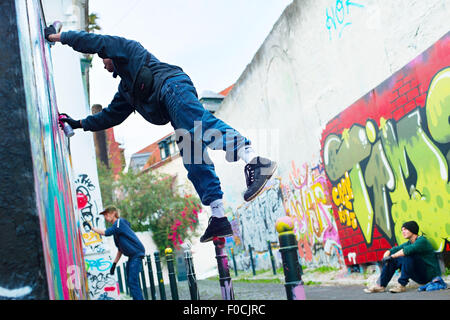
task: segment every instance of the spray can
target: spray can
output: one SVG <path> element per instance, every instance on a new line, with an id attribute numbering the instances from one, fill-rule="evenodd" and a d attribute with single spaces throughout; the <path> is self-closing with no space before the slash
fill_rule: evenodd
<path id="1" fill-rule="evenodd" d="M 59 122 L 63 128 L 63 130 L 65 134 L 68 138 L 72 137 L 74 135 L 74 131 L 73 128 L 66 122 L 60 120 L 68 117 L 64 115 L 59 115 Z"/>
<path id="2" fill-rule="evenodd" d="M 60 21 L 54 21 L 53 24 L 52 24 L 58 34 L 61 31 L 62 27 L 62 22 Z"/>

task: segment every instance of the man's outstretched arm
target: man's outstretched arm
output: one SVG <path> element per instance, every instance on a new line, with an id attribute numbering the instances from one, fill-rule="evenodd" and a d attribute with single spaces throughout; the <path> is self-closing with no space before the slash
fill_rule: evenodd
<path id="1" fill-rule="evenodd" d="M 123 122 L 134 110 L 134 109 L 122 96 L 118 91 L 109 106 L 100 112 L 93 115 L 90 115 L 85 118 L 81 120 L 76 120 L 65 114 L 66 118 L 61 118 L 60 121 L 65 122 L 72 126 L 73 129 L 81 128 L 85 131 L 98 131 L 107 129 L 117 125 Z"/>
<path id="2" fill-rule="evenodd" d="M 130 55 L 132 55 L 135 50 L 140 48 L 145 49 L 139 45 L 139 43 L 133 40 L 129 40 L 122 37 L 89 33 L 85 31 L 69 31 L 57 33 L 55 28 L 52 25 L 44 29 L 46 39 L 51 42 L 60 42 L 65 45 L 68 45 L 78 52 L 89 54 L 98 54 L 100 58 L 106 58 L 127 60 Z"/>

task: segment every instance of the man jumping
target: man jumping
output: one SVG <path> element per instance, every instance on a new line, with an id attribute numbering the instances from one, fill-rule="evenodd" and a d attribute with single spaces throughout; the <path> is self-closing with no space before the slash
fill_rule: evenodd
<path id="1" fill-rule="evenodd" d="M 225 150 L 227 161 L 233 162 L 242 159 L 246 164 L 244 170 L 247 187 L 244 197 L 244 201 L 251 201 L 259 194 L 275 171 L 277 166 L 275 162 L 257 155 L 251 146 L 251 142 L 230 126 L 207 111 L 199 101 L 195 87 L 188 76 L 180 67 L 161 62 L 138 42 L 115 36 L 93 34 L 82 31 L 70 31 L 57 33 L 53 25 L 45 28 L 45 38 L 51 42 L 60 42 L 71 47 L 76 51 L 88 54 L 97 54 L 103 61 L 105 69 L 115 77 L 119 76 L 121 80 L 117 92 L 108 107 L 98 113 L 76 121 L 68 116 L 60 121 L 66 122 L 75 129 L 81 128 L 85 131 L 98 131 L 107 129 L 122 123 L 131 113 L 136 111 L 150 123 L 158 125 L 164 125 L 170 122 L 175 130 L 177 142 L 189 179 L 193 184 L 203 204 L 211 207 L 212 214 L 205 232 L 200 239 L 201 242 L 211 241 L 214 237 L 227 237 L 233 234 L 231 226 L 225 215 L 222 199 L 223 193 L 213 164 L 206 151 L 206 147 L 216 150 Z"/>

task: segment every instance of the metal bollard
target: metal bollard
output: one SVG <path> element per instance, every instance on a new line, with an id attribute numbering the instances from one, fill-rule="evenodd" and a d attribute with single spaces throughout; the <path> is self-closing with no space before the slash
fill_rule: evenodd
<path id="1" fill-rule="evenodd" d="M 191 300 L 200 300 L 200 297 L 197 284 L 195 272 L 193 263 L 192 254 L 191 249 L 190 251 L 191 246 L 189 242 L 182 244 L 184 251 L 185 266 L 186 266 L 189 289 Z"/>
<path id="2" fill-rule="evenodd" d="M 234 292 L 230 275 L 229 271 L 227 254 L 226 254 L 224 249 L 225 245 L 225 238 L 213 238 L 213 242 L 215 246 L 216 257 L 218 266 L 219 277 L 221 289 L 222 296 L 224 300 L 234 300 Z"/>
<path id="3" fill-rule="evenodd" d="M 116 267 L 117 271 L 119 287 L 119 291 L 120 293 L 124 293 L 122 280 L 121 271 L 121 267 L 119 266 Z"/>
<path id="4" fill-rule="evenodd" d="M 253 276 L 257 275 L 256 274 L 254 262 L 253 255 L 253 253 L 251 245 L 248 246 L 249 249 L 249 253 L 250 259 L 252 270 Z"/>
<path id="5" fill-rule="evenodd" d="M 237 269 L 237 265 L 234 253 L 234 249 L 232 248 L 230 248 L 230 250 L 232 258 L 234 269 L 235 275 L 237 278 L 238 274 Z"/>
<path id="6" fill-rule="evenodd" d="M 129 295 L 130 294 L 128 282 L 128 278 L 127 265 L 129 263 L 125 262 L 124 263 L 124 271 L 125 285 L 125 289 L 126 295 Z"/>
<path id="7" fill-rule="evenodd" d="M 140 273 L 142 284 L 143 293 L 145 301 L 146 300 L 148 300 L 148 292 L 145 277 L 144 266 L 144 262 L 142 259 L 142 269 Z"/>
<path id="8" fill-rule="evenodd" d="M 162 272 L 161 263 L 158 250 L 154 254 L 155 258 L 155 262 L 157 273 L 159 292 L 160 290 L 160 296 L 161 300 L 166 300 L 166 296 L 164 282 Z"/>
<path id="9" fill-rule="evenodd" d="M 275 275 L 277 274 L 276 271 L 275 259 L 272 251 L 272 246 L 270 240 L 266 241 L 268 242 L 268 249 L 271 261 L 273 273 Z"/>
<path id="10" fill-rule="evenodd" d="M 151 257 L 152 256 L 148 255 L 146 257 L 148 272 L 149 280 L 150 284 L 150 288 L 151 292 L 152 300 L 156 300 L 156 291 L 154 282 L 153 273 L 151 262 Z"/>
<path id="11" fill-rule="evenodd" d="M 293 219 L 286 215 L 285 217 L 279 218 L 275 224 L 276 230 L 279 234 L 279 238 L 280 252 L 282 257 L 285 280 L 285 287 L 288 300 L 306 300 L 303 284 L 301 277 L 301 266 L 299 262 L 297 241 L 293 231 L 294 227 Z"/>
<path id="12" fill-rule="evenodd" d="M 172 298 L 172 300 L 179 300 L 177 285 L 175 269 L 174 268 L 174 261 L 173 250 L 170 248 L 166 248 L 165 251 L 166 260 L 168 269 L 168 273 L 169 279 Z"/>

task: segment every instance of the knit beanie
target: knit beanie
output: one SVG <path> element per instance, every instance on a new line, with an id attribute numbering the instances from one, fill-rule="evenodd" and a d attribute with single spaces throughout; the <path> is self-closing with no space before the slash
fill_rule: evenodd
<path id="1" fill-rule="evenodd" d="M 403 224 L 402 227 L 403 229 L 403 227 L 408 230 L 412 233 L 417 235 L 419 231 L 419 227 L 417 223 L 414 221 L 408 221 Z"/>

